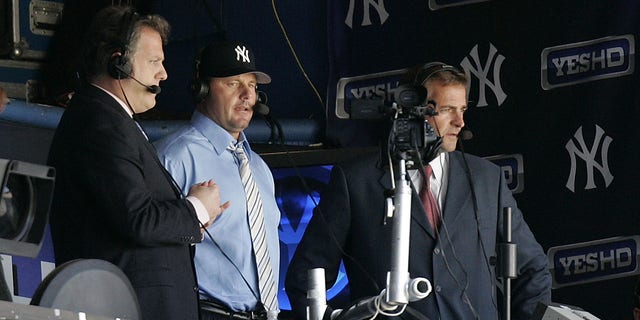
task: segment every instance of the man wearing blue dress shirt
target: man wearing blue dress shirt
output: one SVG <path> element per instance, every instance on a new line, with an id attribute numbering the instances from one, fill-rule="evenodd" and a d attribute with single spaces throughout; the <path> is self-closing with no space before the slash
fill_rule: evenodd
<path id="1" fill-rule="evenodd" d="M 196 80 L 192 87 L 197 106 L 189 125 L 155 143 L 159 156 L 166 168 L 184 190 L 195 182 L 214 179 L 219 186 L 221 202 L 230 201 L 230 206 L 208 229 L 208 234 L 196 248 L 195 262 L 201 302 L 201 319 L 244 319 L 267 318 L 261 302 L 255 260 L 252 248 L 252 240 L 247 220 L 247 200 L 239 172 L 239 164 L 230 147 L 242 146 L 248 155 L 250 167 L 262 201 L 269 254 L 276 286 L 278 282 L 279 266 L 279 250 L 278 227 L 280 216 L 274 194 L 274 179 L 268 167 L 258 154 L 252 151 L 243 131 L 249 125 L 257 99 L 257 85 L 271 83 L 270 76 L 256 70 L 252 49 L 240 42 L 227 40 L 206 46 L 198 56 Z M 275 319 L 273 314 L 269 311 L 269 319 Z"/>

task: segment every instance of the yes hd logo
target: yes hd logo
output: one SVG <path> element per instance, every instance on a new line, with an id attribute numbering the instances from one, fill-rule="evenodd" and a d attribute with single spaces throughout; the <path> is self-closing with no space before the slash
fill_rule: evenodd
<path id="1" fill-rule="evenodd" d="M 632 74 L 634 70 L 634 60 L 635 40 L 633 35 L 625 35 L 621 36 L 613 36 L 587 41 L 546 48 L 541 53 L 541 85 L 543 89 L 548 90 L 559 87 L 602 79 L 611 78 Z"/>
<path id="2" fill-rule="evenodd" d="M 382 72 L 351 77 L 340 78 L 337 84 L 336 101 L 336 116 L 341 119 L 347 119 L 351 118 L 351 114 L 354 109 L 353 105 L 355 101 L 376 101 L 370 99 L 379 99 L 393 101 L 397 90 L 398 84 L 403 74 L 407 71 L 406 68 Z"/>
<path id="3" fill-rule="evenodd" d="M 639 236 L 631 236 L 629 237 L 617 237 L 573 244 L 549 248 L 547 253 L 552 271 L 552 287 L 556 288 L 585 283 L 605 280 L 639 274 L 638 261 Z"/>

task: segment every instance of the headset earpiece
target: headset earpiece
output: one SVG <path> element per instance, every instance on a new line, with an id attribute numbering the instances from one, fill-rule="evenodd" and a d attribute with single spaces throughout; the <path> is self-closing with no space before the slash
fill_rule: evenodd
<path id="1" fill-rule="evenodd" d="M 119 40 L 114 46 L 115 48 L 108 62 L 107 69 L 108 74 L 113 78 L 118 79 L 123 79 L 127 78 L 132 74 L 133 68 L 130 61 L 127 48 L 130 44 L 135 25 L 139 18 L 138 14 L 134 11 L 130 10 L 122 17 L 121 30 L 118 34 L 124 34 L 124 37 Z"/>
<path id="2" fill-rule="evenodd" d="M 194 65 L 194 71 L 195 75 L 194 79 L 191 83 L 190 88 L 191 93 L 195 103 L 200 103 L 206 98 L 209 93 L 209 80 L 201 79 L 199 70 L 201 57 L 201 52 L 199 52 L 196 57 Z"/>
<path id="3" fill-rule="evenodd" d="M 130 63 L 123 53 L 119 51 L 114 52 L 109 61 L 107 68 L 107 70 L 110 76 L 116 79 L 123 79 L 128 78 L 132 71 L 132 67 Z"/>
<path id="4" fill-rule="evenodd" d="M 194 99 L 196 103 L 199 103 L 204 100 L 209 93 L 209 82 L 201 79 L 196 78 L 192 83 L 190 87 L 191 92 Z"/>
<path id="5" fill-rule="evenodd" d="M 413 84 L 417 86 L 423 86 L 431 77 L 440 72 L 449 70 L 450 71 L 456 71 L 458 70 L 454 67 L 441 62 L 429 62 L 422 66 L 416 73 Z"/>

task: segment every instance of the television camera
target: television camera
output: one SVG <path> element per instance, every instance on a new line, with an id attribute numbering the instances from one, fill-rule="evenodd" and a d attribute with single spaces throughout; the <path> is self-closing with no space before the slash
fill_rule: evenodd
<path id="1" fill-rule="evenodd" d="M 434 128 L 425 120 L 425 116 L 433 116 L 437 115 L 435 102 L 431 100 L 426 100 L 427 92 L 425 88 L 421 86 L 407 85 L 402 85 L 397 88 L 396 99 L 392 109 L 395 111 L 389 137 L 389 149 L 392 156 L 399 157 L 406 153 L 408 169 L 417 161 L 412 161 L 414 156 L 420 156 L 423 163 L 427 163 L 437 156 L 439 150 L 442 142 L 442 139 L 436 135 Z"/>
<path id="2" fill-rule="evenodd" d="M 373 120 L 386 119 L 392 120 L 387 144 L 390 154 L 396 159 L 402 158 L 407 160 L 407 165 L 410 170 L 418 164 L 417 157 L 419 156 L 422 163 L 427 163 L 436 157 L 442 143 L 442 139 L 436 135 L 434 128 L 425 120 L 425 116 L 437 116 L 435 101 L 427 100 L 427 91 L 424 87 L 411 84 L 403 84 L 394 89 L 394 101 L 377 98 L 371 99 L 351 99 L 351 119 Z"/>

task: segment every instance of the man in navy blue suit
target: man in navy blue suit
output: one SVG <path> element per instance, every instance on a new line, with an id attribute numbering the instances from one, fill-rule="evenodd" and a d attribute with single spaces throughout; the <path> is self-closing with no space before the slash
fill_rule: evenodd
<path id="1" fill-rule="evenodd" d="M 464 125 L 464 114 L 467 109 L 466 76 L 454 67 L 441 63 L 430 63 L 414 69 L 407 74 L 408 83 L 427 89 L 426 104 L 438 114 L 424 116 L 441 140 L 441 146 L 428 155 L 422 153 L 434 173 L 428 176 L 417 170 L 408 171 L 413 186 L 411 206 L 409 270 L 411 278 L 423 277 L 431 282 L 434 291 L 425 298 L 408 304 L 408 311 L 402 317 L 418 314 L 433 319 L 500 319 L 500 297 L 495 267 L 490 261 L 496 254 L 497 243 L 505 241 L 502 225 L 504 208 L 512 208 L 512 241 L 517 244 L 517 278 L 512 283 L 512 319 L 529 319 L 539 301 L 550 301 L 551 278 L 548 269 L 547 257 L 525 222 L 499 167 L 484 159 L 455 150 Z M 327 288 L 335 282 L 340 262 L 344 261 L 349 280 L 351 299 L 355 301 L 368 297 L 377 296 L 386 285 L 387 273 L 390 269 L 392 228 L 393 222 L 384 223 L 386 190 L 390 190 L 392 177 L 386 155 L 374 152 L 366 156 L 334 166 L 329 183 L 299 245 L 288 269 L 285 287 L 297 319 L 304 319 L 307 300 L 307 269 L 325 268 Z M 426 178 L 436 206 L 433 222 L 428 218 L 417 191 L 425 185 Z"/>

